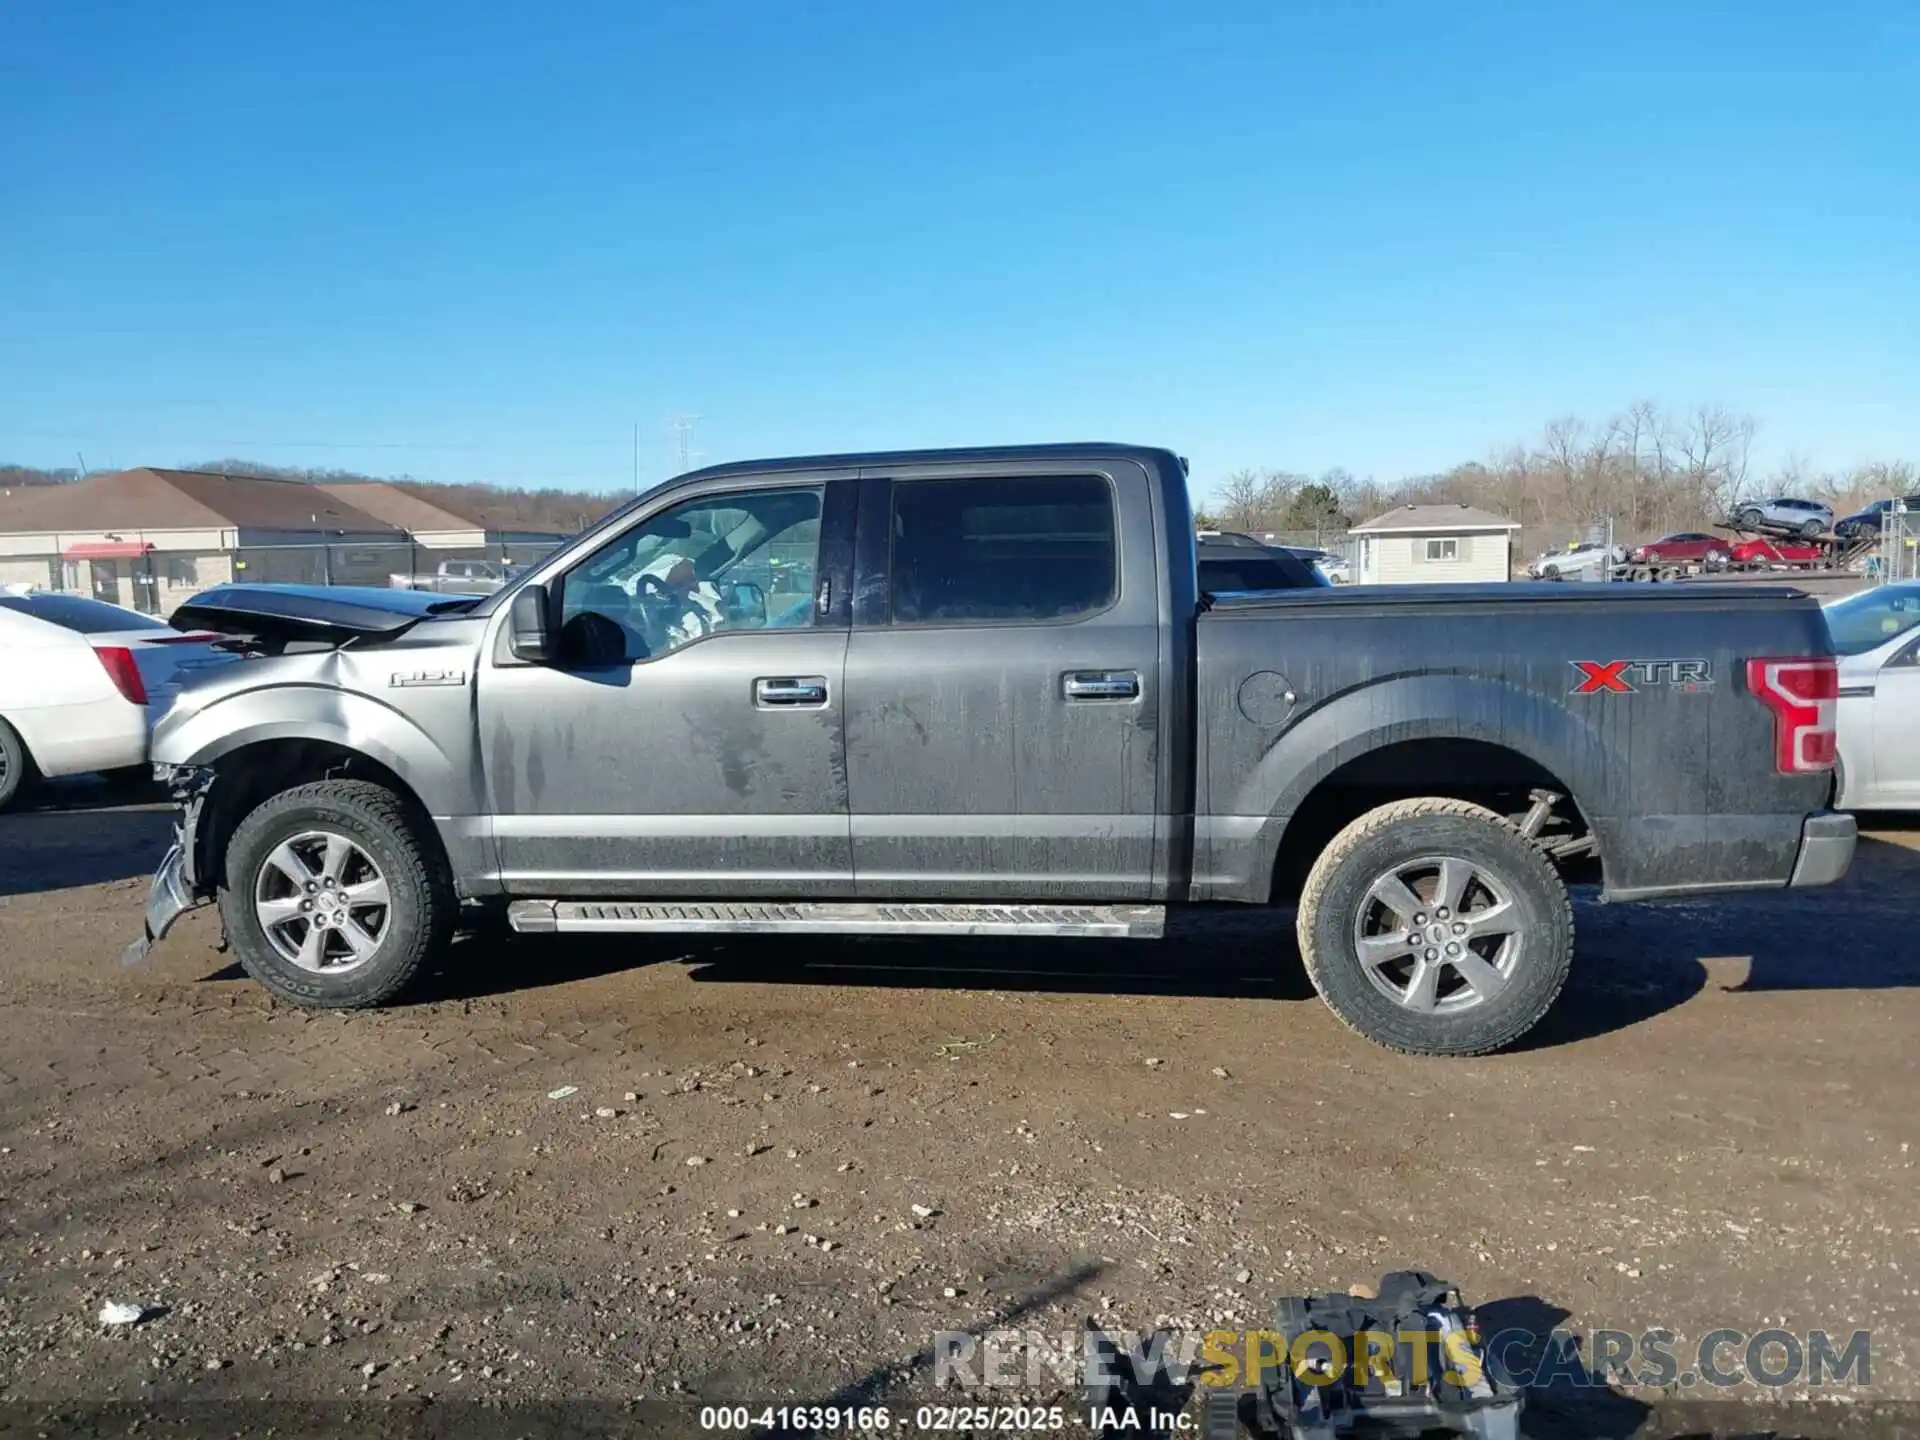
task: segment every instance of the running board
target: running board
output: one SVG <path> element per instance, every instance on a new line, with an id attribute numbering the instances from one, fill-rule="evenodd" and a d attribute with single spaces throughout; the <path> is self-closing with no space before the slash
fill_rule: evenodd
<path id="1" fill-rule="evenodd" d="M 1162 906 L 1099 905 L 1095 906 L 825 902 L 779 903 L 745 902 L 656 902 L 519 900 L 508 905 L 508 923 L 517 932 L 783 933 L 956 936 L 997 935 L 1156 939 L 1164 934 L 1165 912 Z"/>

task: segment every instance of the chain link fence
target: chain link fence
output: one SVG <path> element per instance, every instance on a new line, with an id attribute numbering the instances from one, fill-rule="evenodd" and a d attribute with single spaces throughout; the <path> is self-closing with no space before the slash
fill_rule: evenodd
<path id="1" fill-rule="evenodd" d="M 1882 515 L 1881 542 L 1877 552 L 1869 560 L 1869 566 L 1874 570 L 1876 579 L 1882 583 L 1904 580 L 1920 579 L 1920 511 L 1895 507 Z"/>

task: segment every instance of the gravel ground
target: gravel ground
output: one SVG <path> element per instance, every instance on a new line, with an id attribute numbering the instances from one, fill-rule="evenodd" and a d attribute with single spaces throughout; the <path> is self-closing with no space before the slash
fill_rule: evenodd
<path id="1" fill-rule="evenodd" d="M 274 1004 L 219 953 L 208 913 L 189 916 L 142 967 L 121 968 L 170 817 L 114 794 L 74 789 L 46 809 L 0 820 L 0 1433 L 126 1432 L 129 1403 L 161 1428 L 185 1401 L 304 1406 L 329 1429 L 355 1403 L 366 1434 L 402 1415 L 503 1415 L 528 1434 L 536 1402 L 604 1402 L 606 1424 L 696 1429 L 692 1401 L 912 1403 L 931 1394 L 933 1333 L 976 1326 L 1071 1332 L 1090 1314 L 1115 1330 L 1262 1326 L 1275 1298 L 1419 1267 L 1456 1281 L 1494 1327 L 1671 1328 L 1685 1349 L 1713 1329 L 1872 1332 L 1870 1384 L 1794 1421 L 1799 1433 L 1883 1433 L 1919 1399 L 1920 1213 L 1914 1208 L 1920 1014 L 1920 833 L 1877 830 L 1838 889 L 1634 908 L 1578 902 L 1580 960 L 1557 1012 L 1519 1053 L 1447 1063 L 1390 1056 L 1347 1034 L 1310 994 L 1281 914 L 1210 917 L 1164 944 L 645 943 L 483 935 L 463 941 L 417 1002 L 373 1014 L 311 1014 Z M 1537 1393 L 1529 1432 L 1594 1434 L 1679 1425 L 1678 1386 Z M 137 1326 L 97 1323 L 108 1300 L 146 1307 Z"/>

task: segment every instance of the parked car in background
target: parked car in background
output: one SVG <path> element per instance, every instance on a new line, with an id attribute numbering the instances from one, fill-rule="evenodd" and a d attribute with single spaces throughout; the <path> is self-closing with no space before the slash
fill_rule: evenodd
<path id="1" fill-rule="evenodd" d="M 1287 546 L 1282 547 L 1311 567 L 1330 584 L 1349 584 L 1351 566 L 1344 555 L 1316 548 Z"/>
<path id="2" fill-rule="evenodd" d="M 1742 530 L 1782 534 L 1796 534 L 1811 538 L 1828 532 L 1833 524 L 1832 508 L 1823 502 L 1786 497 L 1743 503 L 1735 511 L 1729 523 Z"/>
<path id="3" fill-rule="evenodd" d="M 1323 588 L 1331 583 L 1315 568 L 1286 547 L 1249 546 L 1208 538 L 1197 541 L 1198 583 L 1203 593 L 1217 594 Z"/>
<path id="4" fill-rule="evenodd" d="M 1768 538 L 1763 536 L 1734 543 L 1731 550 L 1731 561 L 1734 568 L 1749 569 L 1782 568 L 1804 568 L 1824 563 L 1828 554 L 1821 546 L 1804 541 Z"/>
<path id="5" fill-rule="evenodd" d="M 1839 755 L 1836 806 L 1845 809 L 1920 809 L 1920 581 L 1892 582 L 1828 603 L 1823 610 L 1838 661 L 1837 737 Z"/>
<path id="6" fill-rule="evenodd" d="M 1882 499 L 1835 522 L 1832 530 L 1840 538 L 1854 540 L 1880 536 L 1883 528 L 1883 519 L 1890 511 L 1895 502 L 1891 499 Z M 1904 497 L 1900 503 L 1909 511 L 1916 513 L 1916 523 L 1920 523 L 1920 495 Z"/>
<path id="7" fill-rule="evenodd" d="M 236 661 L 237 655 L 213 647 L 218 635 L 179 632 L 156 618 L 87 597 L 37 590 L 10 590 L 0 596 L 0 811 L 20 799 L 33 777 L 119 769 L 145 764 L 152 724 L 171 702 L 180 681 L 190 673 Z"/>
<path id="8" fill-rule="evenodd" d="M 1633 550 L 1630 559 L 1641 563 L 1675 565 L 1697 564 L 1709 570 L 1725 568 L 1732 560 L 1732 543 L 1723 537 L 1701 532 L 1677 532 L 1647 543 Z"/>
<path id="9" fill-rule="evenodd" d="M 1600 580 L 1615 565 L 1625 562 L 1627 555 L 1624 547 L 1595 544 L 1584 544 L 1564 550 L 1544 552 L 1527 566 L 1527 573 L 1531 578 L 1549 580 Z"/>
<path id="10" fill-rule="evenodd" d="M 509 583 L 524 571 L 525 567 L 498 561 L 479 559 L 450 559 L 442 562 L 431 574 L 393 574 L 388 577 L 391 588 L 414 589 L 453 594 L 489 594 Z"/>

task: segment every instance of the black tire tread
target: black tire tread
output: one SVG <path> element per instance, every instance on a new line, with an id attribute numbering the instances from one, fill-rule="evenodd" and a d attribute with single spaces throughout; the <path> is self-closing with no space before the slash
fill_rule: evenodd
<path id="1" fill-rule="evenodd" d="M 390 1003 L 414 984 L 424 964 L 443 951 L 451 935 L 456 904 L 449 867 L 437 844 L 426 838 L 412 808 L 393 791 L 375 782 L 333 777 L 292 787 L 265 799 L 238 824 L 228 844 L 229 871 L 220 893 L 226 928 L 243 967 L 277 998 L 306 1008 L 367 1009 Z M 317 821 L 333 815 L 384 828 L 401 862 L 387 878 L 390 889 L 411 889 L 421 919 L 400 963 L 384 971 L 374 987 L 334 993 L 291 990 L 273 967 L 249 962 L 250 934 L 238 922 L 241 917 L 224 913 L 228 903 L 243 904 L 247 878 L 235 887 L 232 857 L 248 853 L 257 835 L 298 809 L 309 811 Z"/>
<path id="2" fill-rule="evenodd" d="M 32 758 L 23 738 L 4 718 L 0 716 L 0 749 L 5 751 L 9 759 L 4 787 L 0 792 L 0 812 L 4 812 L 30 793 L 36 773 Z"/>
<path id="3" fill-rule="evenodd" d="M 1312 922 L 1338 869 L 1352 852 L 1381 831 L 1412 818 L 1449 817 L 1499 825 L 1524 842 L 1526 837 L 1505 817 L 1473 802 L 1438 796 L 1399 800 L 1376 807 L 1351 822 L 1334 837 L 1316 859 L 1303 887 L 1296 915 L 1296 937 L 1303 962 L 1317 993 L 1327 996 L 1326 971 L 1330 960 L 1320 949 Z M 1570 893 L 1549 859 L 1530 843 L 1525 846 L 1549 880 L 1561 914 L 1557 916 L 1570 934 L 1574 925 Z M 1487 1054 L 1509 1045 L 1536 1022 L 1537 1016 L 1512 1033 L 1499 1032 L 1471 1048 L 1444 1051 L 1445 1058 L 1463 1058 Z M 1382 1047 L 1403 1054 L 1433 1054 L 1370 1034 L 1332 1004 L 1327 1007 L 1348 1029 Z M 1541 1009 L 1542 1014 L 1556 1000 L 1565 984 L 1565 972 L 1561 973 Z"/>

